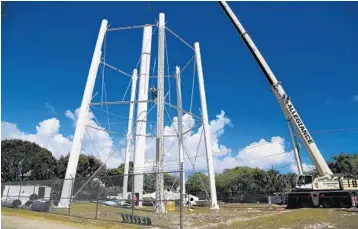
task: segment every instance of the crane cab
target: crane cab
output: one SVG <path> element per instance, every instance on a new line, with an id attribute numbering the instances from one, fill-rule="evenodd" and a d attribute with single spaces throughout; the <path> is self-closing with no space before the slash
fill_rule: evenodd
<path id="1" fill-rule="evenodd" d="M 295 189 L 304 191 L 305 190 L 340 190 L 340 184 L 338 179 L 329 179 L 325 177 L 321 177 L 315 178 L 311 175 L 299 175 L 299 176 L 296 182 L 296 186 Z"/>
<path id="2" fill-rule="evenodd" d="M 296 189 L 308 190 L 312 190 L 313 188 L 313 180 L 314 180 L 312 175 L 299 175 L 296 181 Z"/>

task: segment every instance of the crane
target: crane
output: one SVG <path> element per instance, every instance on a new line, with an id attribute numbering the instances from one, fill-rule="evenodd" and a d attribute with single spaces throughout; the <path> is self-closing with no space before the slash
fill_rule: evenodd
<path id="1" fill-rule="evenodd" d="M 317 207 L 321 205 L 324 207 L 334 207 L 332 206 L 347 207 L 354 206 L 355 202 L 353 197 L 357 195 L 358 191 L 357 180 L 345 177 L 341 177 L 335 176 L 324 159 L 311 135 L 302 120 L 291 100 L 276 77 L 266 61 L 245 29 L 228 4 L 224 1 L 219 1 L 219 4 L 234 26 L 247 47 L 260 67 L 269 83 L 273 93 L 277 99 L 287 121 L 289 125 L 290 134 L 294 144 L 294 148 L 298 170 L 298 176 L 295 189 L 291 192 L 287 192 L 287 206 L 292 208 L 303 207 Z M 311 175 L 303 174 L 301 162 L 299 155 L 298 148 L 291 126 L 295 130 L 297 135 L 300 139 L 319 173 L 319 176 L 315 178 Z"/>
<path id="2" fill-rule="evenodd" d="M 287 120 L 288 126 L 289 131 L 291 139 L 293 145 L 293 149 L 297 166 L 298 175 L 303 175 L 304 173 L 300 156 L 300 150 L 299 143 L 297 137 L 294 133 L 293 128 L 292 130 L 292 125 L 290 120 Z"/>

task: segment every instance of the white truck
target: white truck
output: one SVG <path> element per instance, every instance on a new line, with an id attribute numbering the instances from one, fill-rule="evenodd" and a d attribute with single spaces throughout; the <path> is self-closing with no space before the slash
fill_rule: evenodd
<path id="1" fill-rule="evenodd" d="M 327 207 L 339 207 L 348 208 L 355 204 L 358 191 L 358 180 L 350 178 L 335 176 L 330 169 L 324 159 L 311 135 L 302 120 L 289 97 L 284 90 L 281 84 L 277 79 L 251 38 L 229 6 L 225 1 L 218 2 L 238 32 L 240 36 L 260 67 L 269 83 L 283 111 L 285 118 L 289 121 L 289 125 L 292 125 L 312 160 L 320 175 L 315 178 L 309 174 L 304 176 L 296 145 L 295 150 L 296 159 L 299 171 L 296 186 L 293 191 L 287 193 L 287 208 L 310 207 L 316 207 L 320 206 Z"/>

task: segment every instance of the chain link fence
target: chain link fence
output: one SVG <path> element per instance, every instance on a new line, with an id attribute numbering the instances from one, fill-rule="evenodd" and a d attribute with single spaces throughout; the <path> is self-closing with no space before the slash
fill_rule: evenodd
<path id="1" fill-rule="evenodd" d="M 123 176 L 119 175 L 115 176 L 86 177 L 73 179 L 69 179 L 72 184 L 71 196 L 66 197 L 60 197 L 65 179 L 47 180 L 40 180 L 16 182 L 7 182 L 1 184 L 1 203 L 2 207 L 17 208 L 63 215 L 90 219 L 121 222 L 126 221 L 130 223 L 149 224 L 156 226 L 180 225 L 180 194 L 179 190 L 180 184 L 180 171 L 163 172 L 165 181 L 167 176 L 171 178 L 170 182 L 165 184 L 164 199 L 157 200 L 155 194 L 155 173 L 136 174 L 139 175 L 143 175 L 144 179 L 143 181 L 144 187 L 142 199 L 139 199 L 138 193 L 134 193 L 133 185 L 135 174 L 128 175 L 128 192 L 123 195 Z M 159 214 L 155 213 L 155 205 L 156 201 L 162 201 L 166 210 L 166 214 Z M 64 200 L 69 203 L 68 206 L 63 206 L 60 202 Z"/>
<path id="2" fill-rule="evenodd" d="M 247 204 L 268 204 L 269 202 L 269 196 L 272 204 L 285 204 L 285 197 L 284 195 L 285 191 L 283 190 L 278 190 L 275 192 L 252 192 L 246 191 L 242 190 L 244 191 L 222 192 L 217 192 L 217 199 L 219 203 L 224 204 L 236 203 Z M 190 192 L 190 190 L 187 192 L 196 197 L 200 200 L 203 200 L 209 199 L 206 193 L 204 192 Z M 202 203 L 201 205 L 201 201 L 199 201 L 194 205 L 201 206 L 206 204 L 206 202 Z"/>
<path id="3" fill-rule="evenodd" d="M 156 184 L 156 173 L 152 173 L 132 174 L 128 175 L 128 191 L 123 196 L 123 182 L 124 176 L 119 175 L 111 176 L 85 177 L 68 180 L 72 185 L 71 195 L 65 197 L 61 197 L 62 188 L 65 180 L 61 179 L 51 180 L 43 180 L 2 183 L 1 203 L 3 207 L 16 208 L 89 219 L 108 221 L 136 223 L 169 228 L 178 228 L 181 224 L 190 227 L 196 221 L 193 212 L 186 210 L 184 215 L 182 206 L 188 207 L 188 209 L 194 209 L 195 214 L 207 212 L 200 207 L 206 207 L 210 206 L 210 194 L 207 192 L 198 192 L 187 186 L 187 193 L 180 198 L 181 171 L 163 172 L 165 187 L 163 199 L 157 199 L 155 194 Z M 217 197 L 220 207 L 241 208 L 248 205 L 260 207 L 260 204 L 285 204 L 285 199 L 283 194 L 284 190 L 277 190 L 271 186 L 270 191 L 264 191 L 257 188 L 243 188 L 232 191 L 223 191 L 218 188 Z M 143 194 L 141 198 L 134 191 L 134 177 L 137 175 L 143 175 Z M 155 213 L 157 200 L 162 202 L 166 209 L 166 213 L 162 214 Z M 69 202 L 68 206 L 63 207 L 62 202 Z M 182 222 L 185 214 L 184 223 Z"/>

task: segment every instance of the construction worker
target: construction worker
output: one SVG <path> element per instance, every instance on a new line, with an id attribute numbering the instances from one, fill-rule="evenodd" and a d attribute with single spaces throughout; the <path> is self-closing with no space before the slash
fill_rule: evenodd
<path id="1" fill-rule="evenodd" d="M 150 89 L 152 96 L 152 100 L 155 101 L 157 97 L 157 90 L 154 85 L 150 88 Z"/>
<path id="2" fill-rule="evenodd" d="M 134 208 L 137 202 L 137 198 L 135 194 L 133 195 L 132 196 L 132 207 Z"/>

